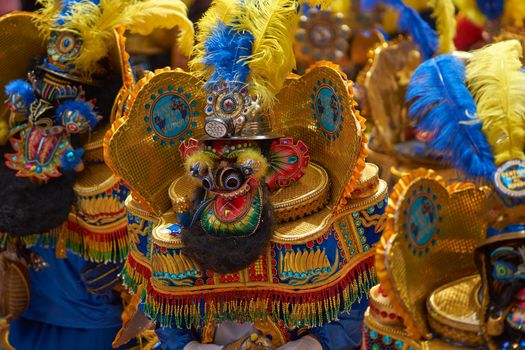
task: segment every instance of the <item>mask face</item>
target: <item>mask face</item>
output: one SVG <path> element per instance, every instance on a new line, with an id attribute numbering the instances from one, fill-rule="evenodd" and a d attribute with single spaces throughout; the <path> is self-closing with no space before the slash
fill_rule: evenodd
<path id="1" fill-rule="evenodd" d="M 189 173 L 198 181 L 202 197 L 193 211 L 193 219 L 190 228 L 183 232 L 186 254 L 194 258 L 200 265 L 218 272 L 233 272 L 244 268 L 257 259 L 268 244 L 273 223 L 272 208 L 264 183 L 261 181 L 267 170 L 267 161 L 255 144 L 232 142 L 215 142 L 190 155 L 186 162 Z"/>
<path id="2" fill-rule="evenodd" d="M 519 345 L 525 334 L 525 238 L 516 238 L 516 239 L 500 241 L 484 247 L 481 254 L 484 289 L 482 305 L 487 305 L 484 311 L 485 333 L 491 339 L 489 344 L 501 349 L 514 349 L 513 345 Z"/>

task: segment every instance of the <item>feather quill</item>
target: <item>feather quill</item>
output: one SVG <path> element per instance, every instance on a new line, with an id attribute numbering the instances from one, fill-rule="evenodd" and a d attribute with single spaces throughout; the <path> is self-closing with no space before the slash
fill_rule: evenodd
<path id="1" fill-rule="evenodd" d="M 399 26 L 401 30 L 410 34 L 415 42 L 418 44 L 422 56 L 426 59 L 432 57 L 438 48 L 438 37 L 436 31 L 432 29 L 428 23 L 424 21 L 416 10 L 408 6 L 401 0 L 382 0 L 382 2 L 391 6 L 399 11 Z"/>
<path id="2" fill-rule="evenodd" d="M 250 90 L 257 98 L 258 103 L 263 109 L 269 107 L 273 104 L 276 94 L 281 88 L 287 76 L 295 67 L 296 62 L 293 49 L 294 37 L 298 23 L 297 4 L 295 0 L 244 0 L 242 4 L 242 10 L 233 26 L 240 32 L 247 31 L 252 34 L 254 38 L 252 54 L 244 59 L 250 68 Z"/>
<path id="3" fill-rule="evenodd" d="M 481 121 L 475 118 L 476 112 L 476 104 L 465 84 L 465 67 L 459 58 L 449 55 L 442 55 L 425 62 L 416 69 L 409 82 L 406 98 L 407 102 L 411 103 L 408 112 L 409 118 L 416 122 L 417 129 L 433 135 L 433 139 L 429 142 L 429 146 L 439 153 L 444 155 L 445 160 L 471 177 L 483 177 L 491 180 L 495 169 L 492 151 L 481 129 Z"/>
<path id="4" fill-rule="evenodd" d="M 75 63 L 78 68 L 88 71 L 94 68 L 99 60 L 107 55 L 114 34 L 113 29 L 120 26 L 124 26 L 132 32 L 144 35 L 150 34 L 156 28 L 170 28 L 178 26 L 180 30 L 178 43 L 183 53 L 190 54 L 193 44 L 193 26 L 186 16 L 186 7 L 181 0 L 100 0 L 99 4 L 86 0 L 78 0 L 70 4 L 66 13 L 60 13 L 52 8 L 48 0 L 44 0 L 46 5 L 39 13 L 51 17 L 40 20 L 37 24 L 45 33 L 55 29 L 67 29 L 77 33 L 82 37 L 83 41 L 82 49 Z M 60 24 L 56 22 L 60 18 Z"/>
<path id="5" fill-rule="evenodd" d="M 430 0 L 429 3 L 433 10 L 433 16 L 436 21 L 436 28 L 439 35 L 439 49 L 440 53 L 445 54 L 455 51 L 454 39 L 456 34 L 456 30 L 455 7 L 452 0 Z"/>
<path id="6" fill-rule="evenodd" d="M 522 66 L 521 62 L 522 50 L 520 43 L 514 39 L 490 45 L 474 52 L 466 67 L 467 84 L 477 103 L 478 115 L 483 124 L 482 129 L 488 141 L 492 146 L 496 165 L 500 165 L 506 161 L 514 159 L 525 159 L 524 149 L 525 145 L 525 75 L 520 70 Z"/>

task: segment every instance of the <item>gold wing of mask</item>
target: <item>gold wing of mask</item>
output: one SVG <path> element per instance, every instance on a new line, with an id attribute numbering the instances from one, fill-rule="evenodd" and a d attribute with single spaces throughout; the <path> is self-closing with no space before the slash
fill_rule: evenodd
<path id="1" fill-rule="evenodd" d="M 187 72 L 165 69 L 147 75 L 138 83 L 126 102 L 127 108 L 106 135 L 105 144 L 105 159 L 111 168 L 129 187 L 146 208 L 158 215 L 167 211 L 171 206 L 168 189 L 173 181 L 184 174 L 183 164 L 178 148 L 182 140 L 191 137 L 200 138 L 203 129 L 205 97 L 200 81 Z"/>

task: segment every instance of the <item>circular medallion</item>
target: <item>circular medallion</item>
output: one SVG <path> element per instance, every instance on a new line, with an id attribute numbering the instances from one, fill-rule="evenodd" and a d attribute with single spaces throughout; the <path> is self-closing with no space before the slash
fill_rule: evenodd
<path id="1" fill-rule="evenodd" d="M 416 198 L 416 199 L 410 209 L 409 216 L 409 230 L 411 238 L 415 245 L 419 246 L 423 246 L 427 244 L 433 236 L 436 229 L 436 209 L 432 201 L 427 197 L 423 195 Z"/>
<path id="2" fill-rule="evenodd" d="M 60 32 L 53 31 L 50 36 L 47 47 L 48 59 L 50 63 L 60 68 L 72 68 L 72 60 L 78 56 L 83 42 L 81 38 L 75 33 L 68 31 L 58 31 Z"/>
<path id="3" fill-rule="evenodd" d="M 415 186 L 408 192 L 406 201 L 401 210 L 401 215 L 400 219 L 404 233 L 404 237 L 407 242 L 409 250 L 415 255 L 421 256 L 428 253 L 433 246 L 437 243 L 437 238 L 441 233 L 441 227 L 443 219 L 441 214 L 442 210 L 441 200 L 439 191 L 435 191 L 430 184 L 423 183 L 418 186 Z"/>
<path id="4" fill-rule="evenodd" d="M 160 140 L 163 146 L 167 144 L 173 146 L 184 139 L 186 136 L 191 137 L 193 128 L 197 125 L 193 118 L 198 116 L 198 112 L 192 110 L 196 105 L 195 101 L 190 101 L 191 97 L 190 93 L 185 94 L 182 88 L 175 90 L 171 85 L 166 89 L 158 89 L 159 96 L 155 94 L 151 95 L 151 103 L 146 103 L 145 108 L 148 113 L 144 119 L 147 124 L 147 131 L 154 134 L 153 139 L 156 141 Z"/>
<path id="5" fill-rule="evenodd" d="M 329 47 L 332 43 L 334 39 L 335 35 L 333 26 L 332 26 L 327 23 L 323 22 L 321 23 L 314 24 L 311 28 L 308 33 L 311 41 L 314 45 L 320 48 L 324 48 Z"/>
<path id="6" fill-rule="evenodd" d="M 246 85 L 238 86 L 223 82 L 210 93 L 207 99 L 206 114 L 215 117 L 236 119 L 241 118 L 246 119 L 248 115 L 252 100 L 248 93 L 248 89 Z"/>
<path id="7" fill-rule="evenodd" d="M 315 61 L 323 60 L 338 61 L 345 57 L 348 47 L 348 38 L 350 34 L 350 29 L 344 22 L 344 16 L 339 13 L 335 13 L 331 11 L 322 11 L 312 8 L 305 15 L 301 16 L 300 23 L 300 28 L 296 34 L 296 53 L 300 60 L 312 63 Z"/>
<path id="8" fill-rule="evenodd" d="M 343 112 L 343 107 L 341 104 L 342 97 L 337 92 L 337 88 L 333 86 L 332 81 L 326 82 L 318 81 L 317 85 L 314 89 L 314 94 L 312 94 L 312 107 L 314 111 L 313 118 L 316 122 L 316 126 L 320 128 L 325 136 L 330 140 L 334 140 L 338 137 L 341 130 L 344 119 L 342 112 Z"/>
<path id="9" fill-rule="evenodd" d="M 525 161 L 521 160 L 512 160 L 506 162 L 498 168 L 495 174 L 495 186 L 500 192 L 510 197 L 517 198 L 521 198 L 525 197 Z"/>

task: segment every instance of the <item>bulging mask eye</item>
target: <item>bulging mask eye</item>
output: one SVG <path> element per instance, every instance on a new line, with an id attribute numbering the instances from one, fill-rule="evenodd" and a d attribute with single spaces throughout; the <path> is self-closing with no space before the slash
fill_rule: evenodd
<path id="1" fill-rule="evenodd" d="M 215 185 L 212 177 L 208 175 L 209 176 L 204 176 L 202 179 L 202 185 L 206 191 L 211 191 L 215 189 Z"/>
<path id="2" fill-rule="evenodd" d="M 231 191 L 236 190 L 242 185 L 244 181 L 244 177 L 242 173 L 239 169 L 233 168 L 225 168 L 221 173 L 220 178 L 221 186 L 226 190 Z"/>
<path id="3" fill-rule="evenodd" d="M 517 270 L 516 266 L 508 262 L 500 260 L 497 260 L 494 264 L 493 273 L 493 277 L 498 280 L 508 280 L 513 279 L 515 274 Z"/>

